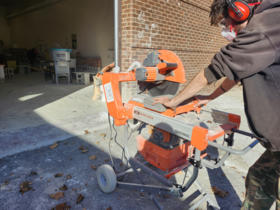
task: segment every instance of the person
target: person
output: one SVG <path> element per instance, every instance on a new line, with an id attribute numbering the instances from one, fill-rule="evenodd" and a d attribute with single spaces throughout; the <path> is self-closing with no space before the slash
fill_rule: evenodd
<path id="1" fill-rule="evenodd" d="M 246 115 L 250 129 L 259 140 L 266 150 L 256 162 L 249 169 L 246 179 L 246 196 L 241 209 L 244 210 L 269 210 L 275 200 L 277 205 L 276 209 L 280 210 L 280 184 L 279 180 L 280 168 L 280 57 L 280 0 L 265 0 L 261 1 L 253 0 L 238 1 L 234 2 L 229 0 L 214 0 L 211 9 L 210 16 L 212 25 L 219 25 L 223 27 L 222 35 L 232 42 L 222 48 L 213 58 L 210 65 L 195 76 L 193 80 L 175 97 L 171 100 L 166 97 L 162 97 L 156 98 L 154 104 L 160 103 L 167 107 L 174 109 L 185 100 L 194 96 L 209 84 L 222 78 L 227 77 L 218 89 L 208 96 L 195 96 L 199 102 L 197 105 L 205 104 L 213 100 L 228 91 L 240 81 L 243 86 L 243 95 Z M 234 8 L 239 8 L 240 3 L 248 7 L 250 12 L 247 19 L 243 20 L 240 18 L 239 11 Z"/>
<path id="2" fill-rule="evenodd" d="M 36 60 L 39 53 L 37 49 L 35 48 L 33 48 L 31 49 L 26 52 L 26 56 L 28 59 L 30 64 L 33 65 L 34 61 L 35 58 Z"/>

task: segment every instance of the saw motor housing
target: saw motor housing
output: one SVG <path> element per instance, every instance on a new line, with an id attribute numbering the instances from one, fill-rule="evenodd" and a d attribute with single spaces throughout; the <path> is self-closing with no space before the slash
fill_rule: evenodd
<path id="1" fill-rule="evenodd" d="M 138 135 L 136 139 L 137 141 L 137 148 L 140 154 L 150 163 L 156 167 L 164 171 L 168 172 L 187 162 L 188 159 L 191 146 L 191 142 L 178 137 L 178 136 L 158 128 L 153 126 L 147 125 L 148 129 L 141 131 L 141 135 Z"/>

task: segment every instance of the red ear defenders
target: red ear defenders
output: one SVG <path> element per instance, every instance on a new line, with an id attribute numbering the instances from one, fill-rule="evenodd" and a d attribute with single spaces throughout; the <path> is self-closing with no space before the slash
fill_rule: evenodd
<path id="1" fill-rule="evenodd" d="M 252 11 L 250 7 L 251 6 L 257 5 L 262 3 L 260 2 L 248 4 L 246 2 L 239 0 L 233 2 L 232 0 L 226 0 L 227 3 L 229 7 L 228 11 L 228 15 L 234 20 L 237 22 L 243 22 L 250 18 L 252 14 Z"/>

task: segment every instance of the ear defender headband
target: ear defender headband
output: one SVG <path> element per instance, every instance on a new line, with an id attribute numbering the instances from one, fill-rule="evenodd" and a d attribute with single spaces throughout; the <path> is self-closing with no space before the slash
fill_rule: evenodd
<path id="1" fill-rule="evenodd" d="M 252 14 L 252 11 L 250 7 L 251 6 L 258 5 L 262 3 L 260 2 L 248 4 L 246 2 L 237 0 L 239 1 L 237 1 L 227 0 L 226 1 L 229 7 L 228 12 L 229 16 L 234 20 L 237 22 L 243 22 L 247 20 L 248 20 L 249 16 L 250 18 Z"/>

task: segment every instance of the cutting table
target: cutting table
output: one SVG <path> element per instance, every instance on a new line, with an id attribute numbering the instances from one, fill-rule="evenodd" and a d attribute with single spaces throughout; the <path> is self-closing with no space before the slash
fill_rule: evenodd
<path id="1" fill-rule="evenodd" d="M 124 126 L 124 146 L 125 154 L 131 168 L 121 173 L 116 173 L 112 157 L 111 158 L 113 167 L 107 164 L 100 166 L 97 171 L 97 179 L 100 189 L 105 193 L 112 193 L 116 188 L 144 192 L 149 194 L 157 209 L 164 209 L 158 202 L 154 195 L 164 195 L 178 197 L 182 197 L 193 184 L 197 187 L 203 198 L 187 209 L 195 210 L 201 203 L 205 201 L 215 209 L 221 209 L 213 198 L 209 196 L 208 191 L 196 180 L 198 176 L 199 171 L 202 167 L 215 168 L 221 167 L 230 154 L 243 155 L 252 149 L 258 142 L 258 140 L 254 140 L 246 147 L 242 150 L 233 150 L 234 138 L 235 133 L 255 138 L 253 134 L 239 130 L 241 120 L 240 116 L 231 113 L 227 113 L 216 110 L 206 109 L 201 106 L 195 107 L 198 101 L 191 99 L 184 102 L 178 106 L 175 110 L 165 107 L 161 104 L 153 104 L 155 97 L 166 96 L 170 98 L 174 97 L 178 92 L 180 84 L 186 83 L 185 72 L 182 62 L 176 54 L 170 51 L 160 50 L 148 54 L 142 66 L 139 62 L 133 63 L 126 72 L 117 73 L 109 72 L 96 74 L 102 82 L 104 88 L 109 115 L 114 118 L 114 124 L 117 126 Z M 137 81 L 137 92 L 128 103 L 123 103 L 120 95 L 119 84 L 128 81 Z M 147 162 L 142 162 L 131 156 L 130 152 L 127 145 L 129 128 L 132 132 L 137 130 L 141 133 L 135 138 L 138 151 Z M 224 155 L 214 163 L 204 158 L 207 154 L 205 149 L 210 146 L 226 151 Z M 185 171 L 190 177 L 186 183 L 181 184 L 170 182 L 170 178 L 181 171 Z M 164 186 L 147 185 L 145 181 L 138 171 L 143 171 L 163 184 Z M 119 179 L 130 172 L 135 172 L 141 184 L 127 183 Z M 164 177 L 148 166 L 152 165 L 165 172 Z M 223 137 L 227 145 L 221 145 L 215 142 L 218 137 Z M 193 167 L 192 172 L 187 168 Z"/>

